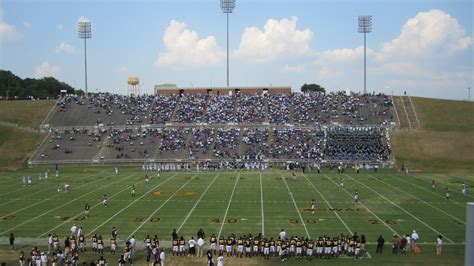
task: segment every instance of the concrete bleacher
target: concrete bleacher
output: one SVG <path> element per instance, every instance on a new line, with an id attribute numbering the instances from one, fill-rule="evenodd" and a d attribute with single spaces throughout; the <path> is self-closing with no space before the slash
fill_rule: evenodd
<path id="1" fill-rule="evenodd" d="M 96 162 L 131 161 L 161 161 L 178 160 L 185 161 L 208 160 L 292 160 L 315 161 L 335 160 L 350 161 L 386 161 L 390 156 L 390 143 L 384 133 L 393 120 L 391 99 L 384 95 L 347 95 L 343 93 L 317 94 L 304 95 L 299 93 L 262 95 L 258 94 L 216 95 L 201 94 L 185 95 L 164 95 L 131 97 L 107 94 L 94 94 L 88 98 L 70 96 L 60 99 L 55 110 L 46 123 L 51 132 L 49 141 L 44 141 L 32 161 L 44 162 L 52 161 L 92 161 Z M 353 128 L 366 128 L 358 131 Z"/>
<path id="2" fill-rule="evenodd" d="M 60 160 L 91 160 L 99 151 L 103 144 L 104 132 L 92 132 L 88 130 L 70 129 L 72 130 L 60 131 L 54 132 L 48 136 L 49 139 L 40 147 L 35 160 L 39 161 Z"/>

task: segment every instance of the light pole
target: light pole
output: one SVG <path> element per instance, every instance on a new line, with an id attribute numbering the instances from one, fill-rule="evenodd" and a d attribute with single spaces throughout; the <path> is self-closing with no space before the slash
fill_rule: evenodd
<path id="1" fill-rule="evenodd" d="M 83 20 L 78 22 L 78 35 L 80 39 L 84 39 L 84 56 L 85 76 L 85 88 L 86 96 L 88 92 L 87 77 L 87 58 L 86 39 L 92 38 L 91 37 L 91 22 L 89 21 Z"/>
<path id="2" fill-rule="evenodd" d="M 359 16 L 358 19 L 358 32 L 364 34 L 364 94 L 368 93 L 367 92 L 366 89 L 366 33 L 370 33 L 372 30 L 372 16 Z"/>
<path id="3" fill-rule="evenodd" d="M 235 7 L 235 0 L 220 0 L 220 5 L 223 12 L 224 13 L 227 15 L 227 87 L 229 87 L 229 13 L 232 13 Z"/>

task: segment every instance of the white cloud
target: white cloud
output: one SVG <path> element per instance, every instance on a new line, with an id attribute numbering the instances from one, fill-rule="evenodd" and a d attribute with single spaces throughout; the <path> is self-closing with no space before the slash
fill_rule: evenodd
<path id="1" fill-rule="evenodd" d="M 56 27 L 57 30 L 59 31 L 63 30 L 64 26 L 62 24 L 58 24 Z"/>
<path id="2" fill-rule="evenodd" d="M 0 8 L 0 42 L 9 41 L 15 41 L 20 39 L 24 36 L 16 30 L 15 26 L 9 24 L 5 21 L 4 20 L 4 12 L 2 8 Z"/>
<path id="3" fill-rule="evenodd" d="M 402 28 L 400 35 L 396 38 L 384 44 L 378 59 L 384 59 L 388 57 L 406 55 L 411 56 L 418 55 L 423 56 L 441 53 L 446 54 L 465 49 L 472 43 L 472 38 L 465 35 L 465 31 L 459 24 L 457 20 L 441 10 L 431 10 L 427 12 L 419 12 L 415 17 L 408 19 Z"/>
<path id="4" fill-rule="evenodd" d="M 202 67 L 213 65 L 220 63 L 224 55 L 223 51 L 218 45 L 215 37 L 211 35 L 200 39 L 196 31 L 189 30 L 185 23 L 173 20 L 172 20 L 164 33 L 162 40 L 166 48 L 166 52 L 160 52 L 155 64 L 155 65 L 165 67 L 163 66 L 171 67 L 175 69 Z"/>
<path id="5" fill-rule="evenodd" d="M 331 62 L 346 62 L 353 61 L 358 59 L 363 58 L 364 52 L 364 46 L 360 46 L 356 48 L 346 48 L 330 50 L 327 50 L 320 53 L 317 53 L 316 57 L 318 62 L 324 63 Z M 372 56 L 375 52 L 371 49 L 366 47 L 366 53 L 368 57 Z"/>
<path id="6" fill-rule="evenodd" d="M 322 66 L 316 73 L 316 78 L 319 80 L 325 81 L 332 80 L 343 77 L 344 76 L 344 72 L 339 70 L 337 70 L 327 66 Z"/>
<path id="7" fill-rule="evenodd" d="M 55 52 L 58 53 L 74 53 L 76 49 L 75 48 L 75 47 L 65 42 L 61 42 L 57 47 L 56 45 Z"/>
<path id="8" fill-rule="evenodd" d="M 24 21 L 23 24 L 24 27 L 28 29 L 29 29 L 33 26 L 32 25 L 30 22 Z"/>
<path id="9" fill-rule="evenodd" d="M 35 68 L 35 76 L 36 78 L 49 77 L 55 77 L 57 78 L 61 71 L 60 67 L 55 65 L 51 65 L 46 61 L 44 62 Z"/>
<path id="10" fill-rule="evenodd" d="M 297 29 L 297 17 L 294 16 L 290 19 L 283 19 L 279 21 L 278 20 L 270 19 L 264 25 L 263 31 L 256 27 L 247 27 L 242 34 L 239 47 L 234 53 L 235 56 L 247 59 L 250 61 L 259 62 L 266 62 L 271 61 L 283 56 L 292 55 L 308 55 L 312 53 L 312 50 L 309 45 L 314 35 L 312 31 L 308 29 L 300 30 Z"/>
<path id="11" fill-rule="evenodd" d="M 287 64 L 286 63 L 282 70 L 283 73 L 304 73 L 306 71 L 306 67 L 305 65 L 301 65 L 291 66 Z"/>

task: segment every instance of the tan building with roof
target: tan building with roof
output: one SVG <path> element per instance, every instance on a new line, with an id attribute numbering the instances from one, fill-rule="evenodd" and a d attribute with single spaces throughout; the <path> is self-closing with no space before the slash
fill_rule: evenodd
<path id="1" fill-rule="evenodd" d="M 260 87 L 178 87 L 174 84 L 163 84 L 154 86 L 155 95 L 170 95 L 183 93 L 190 94 L 206 94 L 227 95 L 231 95 L 239 93 L 252 94 L 263 94 L 261 93 L 275 94 L 280 93 L 287 94 L 291 93 L 291 86 L 282 86 Z"/>

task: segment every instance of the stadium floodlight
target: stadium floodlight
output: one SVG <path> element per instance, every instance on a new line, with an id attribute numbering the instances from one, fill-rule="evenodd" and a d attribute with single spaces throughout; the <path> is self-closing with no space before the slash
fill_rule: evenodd
<path id="1" fill-rule="evenodd" d="M 87 78 L 87 57 L 86 40 L 91 38 L 91 22 L 86 20 L 82 20 L 78 22 L 78 36 L 79 38 L 84 40 L 84 56 L 85 76 L 85 88 L 86 96 L 88 91 Z"/>
<path id="2" fill-rule="evenodd" d="M 235 0 L 220 0 L 220 5 L 223 12 L 224 13 L 227 15 L 227 87 L 229 87 L 229 13 L 232 13 L 235 7 Z"/>
<path id="3" fill-rule="evenodd" d="M 358 19 L 358 32 L 364 34 L 364 94 L 366 94 L 367 93 L 366 88 L 366 34 L 372 32 L 372 16 L 366 16 L 368 15 L 364 16 L 359 16 Z"/>

